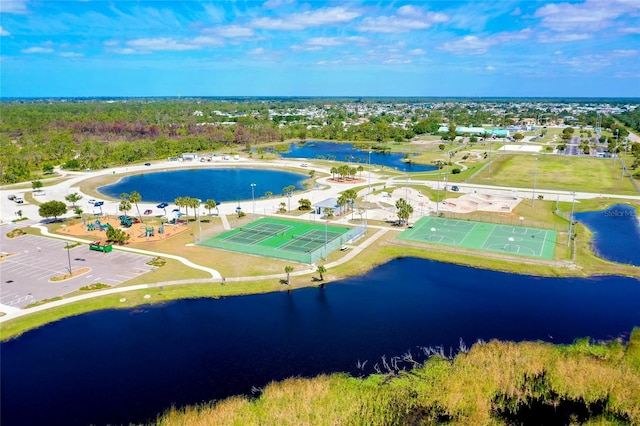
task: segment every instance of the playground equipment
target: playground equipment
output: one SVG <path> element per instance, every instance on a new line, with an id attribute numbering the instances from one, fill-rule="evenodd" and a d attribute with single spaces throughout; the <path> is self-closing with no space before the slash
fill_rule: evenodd
<path id="1" fill-rule="evenodd" d="M 133 220 L 124 215 L 119 216 L 119 217 L 121 225 L 127 228 L 132 226 L 133 222 Z"/>
<path id="2" fill-rule="evenodd" d="M 100 220 L 97 220 L 93 223 L 91 223 L 87 225 L 87 231 L 91 231 L 98 230 L 105 231 L 111 228 L 111 227 L 110 223 L 102 224 Z"/>
<path id="3" fill-rule="evenodd" d="M 103 244 L 99 241 L 91 242 L 89 246 L 90 250 L 105 252 L 111 252 L 112 250 L 112 244 Z"/>

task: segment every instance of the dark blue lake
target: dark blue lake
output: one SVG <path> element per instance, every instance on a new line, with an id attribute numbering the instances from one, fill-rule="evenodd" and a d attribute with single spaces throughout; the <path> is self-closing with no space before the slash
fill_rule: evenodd
<path id="1" fill-rule="evenodd" d="M 442 345 L 447 353 L 458 347 L 460 338 L 469 345 L 480 339 L 533 340 L 568 343 L 579 337 L 610 339 L 626 334 L 640 324 L 640 280 L 626 277 L 606 277 L 586 279 L 563 279 L 520 276 L 404 257 L 377 267 L 365 275 L 327 285 L 324 289 L 312 288 L 261 295 L 180 301 L 134 309 L 95 312 L 55 322 L 1 345 L 1 425 L 76 425 L 141 422 L 170 407 L 250 393 L 252 386 L 262 387 L 269 382 L 292 376 L 313 376 L 321 373 L 342 371 L 357 375 L 371 373 L 375 364 L 410 351 L 418 358 L 422 346 Z M 368 362 L 364 371 L 356 369 L 357 360 Z"/>
<path id="2" fill-rule="evenodd" d="M 592 248 L 598 256 L 615 262 L 640 266 L 640 223 L 633 207 L 621 204 L 612 206 L 605 210 L 579 213 L 575 214 L 576 219 L 586 225 L 594 234 Z"/>
<path id="3" fill-rule="evenodd" d="M 115 199 L 120 199 L 120 194 L 135 191 L 139 192 L 144 202 L 172 202 L 178 197 L 187 196 L 203 200 L 212 199 L 218 202 L 223 202 L 252 199 L 252 183 L 257 184 L 254 190 L 256 199 L 264 196 L 266 192 L 270 192 L 274 195 L 280 195 L 285 187 L 292 185 L 298 190 L 303 189 L 303 182 L 309 178 L 307 175 L 283 171 L 242 168 L 200 168 L 194 169 L 156 172 L 125 177 L 117 183 L 99 188 L 99 192 Z"/>
<path id="4" fill-rule="evenodd" d="M 289 145 L 287 152 L 277 152 L 281 157 L 288 158 L 299 158 L 314 159 L 321 158 L 354 163 L 354 167 L 361 164 L 366 170 L 369 159 L 369 154 L 368 150 L 360 150 L 352 144 L 311 141 L 302 143 L 293 143 Z M 400 153 L 385 153 L 377 151 L 372 151 L 370 155 L 371 164 L 377 167 L 382 166 L 388 168 L 396 169 L 403 172 L 420 172 L 438 170 L 433 166 L 404 162 L 405 155 Z"/>

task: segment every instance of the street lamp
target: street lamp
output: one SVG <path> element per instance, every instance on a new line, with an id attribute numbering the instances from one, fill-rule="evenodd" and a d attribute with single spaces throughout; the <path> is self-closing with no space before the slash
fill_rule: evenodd
<path id="1" fill-rule="evenodd" d="M 254 190 L 256 186 L 255 182 L 250 184 L 251 188 L 252 195 L 253 213 L 254 216 L 255 214 L 255 201 Z"/>
<path id="2" fill-rule="evenodd" d="M 329 220 L 330 219 L 326 219 L 325 222 L 325 250 L 324 248 L 325 254 L 325 262 L 328 258 L 327 248 L 328 238 L 328 233 L 327 228 Z"/>
<path id="3" fill-rule="evenodd" d="M 573 231 L 573 218 L 574 212 L 575 196 L 575 192 L 571 192 L 572 198 L 572 206 L 571 211 L 569 228 L 568 233 L 568 245 L 570 245 L 571 236 Z"/>
<path id="4" fill-rule="evenodd" d="M 369 189 L 369 193 L 370 195 L 372 191 L 371 188 L 371 150 L 369 150 L 368 153 L 368 181 Z"/>
<path id="5" fill-rule="evenodd" d="M 536 158 L 534 158 L 535 162 L 534 177 L 533 187 L 532 198 L 532 207 L 535 207 L 535 199 L 536 185 L 537 175 L 538 159 Z"/>
<path id="6" fill-rule="evenodd" d="M 72 270 L 70 256 L 70 246 L 67 241 L 65 248 L 67 250 L 68 258 L 68 266 L 69 274 L 72 275 Z"/>

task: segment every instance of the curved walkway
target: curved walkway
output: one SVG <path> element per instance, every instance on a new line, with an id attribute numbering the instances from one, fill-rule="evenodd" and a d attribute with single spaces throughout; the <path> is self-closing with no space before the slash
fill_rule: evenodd
<path id="1" fill-rule="evenodd" d="M 19 309 L 2 305 L 1 310 L 7 314 L 0 318 L 0 323 L 20 317 L 75 302 L 108 295 L 164 286 L 204 283 L 211 283 L 253 281 L 269 279 L 278 279 L 286 277 L 286 273 L 270 275 L 224 278 L 215 270 L 198 265 L 178 256 L 169 255 L 142 250 L 119 247 L 115 249 L 170 258 L 180 261 L 186 265 L 197 269 L 204 270 L 212 274 L 212 278 L 206 279 L 179 280 L 153 283 L 107 289 L 68 298 L 25 309 Z M 350 260 L 390 230 L 386 228 L 379 227 L 377 232 L 357 246 L 353 246 L 347 254 L 338 260 L 327 264 L 326 267 L 334 267 Z M 300 276 L 310 274 L 316 271 L 315 266 L 311 270 L 291 272 L 290 276 Z M 46 228 L 36 226 L 43 230 L 44 234 L 58 238 L 60 236 L 50 234 Z M 71 241 L 86 243 L 86 241 L 77 238 L 65 237 Z"/>

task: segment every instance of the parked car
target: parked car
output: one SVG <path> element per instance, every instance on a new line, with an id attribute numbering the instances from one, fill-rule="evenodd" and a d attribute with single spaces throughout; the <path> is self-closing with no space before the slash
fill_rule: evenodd
<path id="1" fill-rule="evenodd" d="M 148 162 L 143 165 L 147 166 L 151 166 L 151 163 Z"/>
<path id="2" fill-rule="evenodd" d="M 12 201 L 15 200 L 16 196 L 12 194 L 10 194 L 9 196 L 8 194 L 8 199 Z"/>
<path id="3" fill-rule="evenodd" d="M 94 199 L 89 199 L 88 202 L 88 204 L 95 204 L 96 202 L 96 200 Z"/>
<path id="4" fill-rule="evenodd" d="M 24 200 L 20 197 L 16 197 L 12 200 L 17 204 L 23 204 L 24 202 Z"/>

